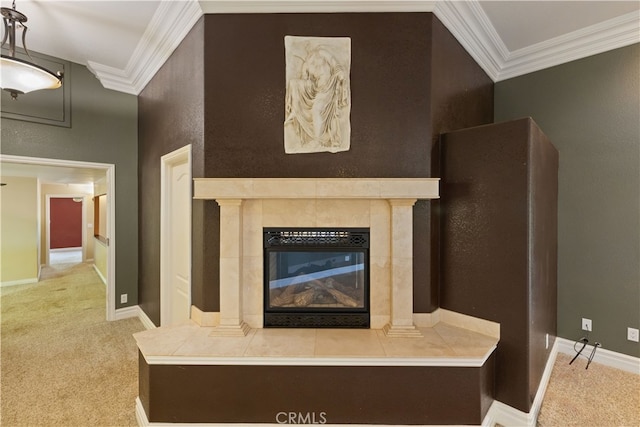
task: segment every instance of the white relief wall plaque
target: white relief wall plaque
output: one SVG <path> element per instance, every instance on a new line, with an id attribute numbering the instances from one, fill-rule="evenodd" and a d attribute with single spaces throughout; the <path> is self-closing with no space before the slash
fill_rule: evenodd
<path id="1" fill-rule="evenodd" d="M 311 37 L 285 36 L 286 84 L 284 132 L 285 152 L 291 154 L 296 153 L 335 152 L 348 151 L 350 147 L 350 111 L 351 107 L 350 84 L 351 39 L 347 37 Z"/>

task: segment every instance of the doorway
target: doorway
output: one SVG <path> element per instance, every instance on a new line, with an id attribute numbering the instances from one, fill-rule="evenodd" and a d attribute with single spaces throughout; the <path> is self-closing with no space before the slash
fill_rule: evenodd
<path id="1" fill-rule="evenodd" d="M 63 263 L 82 263 L 86 258 L 86 234 L 85 230 L 86 218 L 84 195 L 52 195 L 46 194 L 46 260 L 47 265 Z"/>
<path id="2" fill-rule="evenodd" d="M 160 269 L 161 273 L 160 281 L 161 285 L 161 326 L 169 326 L 183 323 L 189 321 L 191 306 L 191 205 L 192 201 L 191 144 L 161 157 L 161 265 Z"/>
<path id="3" fill-rule="evenodd" d="M 1 154 L 0 159 L 3 166 L 3 173 L 15 176 L 29 176 L 38 178 L 39 182 L 63 182 L 68 183 L 70 177 L 81 177 L 84 182 L 104 182 L 106 193 L 110 195 L 109 200 L 115 200 L 115 165 L 111 164 L 66 160 L 30 157 Z M 115 287 L 115 204 L 110 201 L 107 207 L 107 234 L 110 238 L 110 243 L 106 249 L 107 276 L 106 281 L 106 320 L 116 320 Z M 43 248 L 38 236 L 37 248 L 38 260 L 41 253 L 48 253 L 48 244 Z M 39 213 L 38 222 L 42 221 L 42 214 Z M 40 213 L 41 205 L 38 201 L 38 211 Z M 45 209 L 49 206 L 47 202 Z M 47 258 L 46 263 L 50 263 Z"/>

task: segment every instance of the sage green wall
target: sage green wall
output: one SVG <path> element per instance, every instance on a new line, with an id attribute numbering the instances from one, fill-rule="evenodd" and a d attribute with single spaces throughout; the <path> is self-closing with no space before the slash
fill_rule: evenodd
<path id="1" fill-rule="evenodd" d="M 558 266 L 558 336 L 572 340 L 579 339 L 583 334 L 580 327 L 582 316 L 593 320 L 591 340 L 601 342 L 604 348 L 633 356 L 640 356 L 640 344 L 626 340 L 627 327 L 640 328 L 640 45 L 637 44 L 497 83 L 495 87 L 495 120 L 500 121 L 529 116 L 537 122 L 559 151 Z"/>
<path id="2" fill-rule="evenodd" d="M 137 122 L 137 97 L 103 88 L 100 83 L 86 67 L 72 63 L 70 75 L 66 74 L 64 83 L 71 92 L 71 127 L 67 128 L 2 118 L 1 149 L 2 154 L 115 164 L 116 204 L 116 295 L 128 293 L 128 304 L 121 305 L 116 297 L 116 307 L 137 305 L 138 279 L 138 231 Z"/>

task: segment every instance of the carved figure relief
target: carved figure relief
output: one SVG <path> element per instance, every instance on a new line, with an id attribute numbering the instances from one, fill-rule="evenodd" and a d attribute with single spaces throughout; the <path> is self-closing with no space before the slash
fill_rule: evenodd
<path id="1" fill-rule="evenodd" d="M 346 37 L 309 37 L 285 36 L 286 84 L 284 132 L 285 153 L 342 152 L 350 149 L 350 112 L 351 106 L 350 85 L 351 39 Z"/>

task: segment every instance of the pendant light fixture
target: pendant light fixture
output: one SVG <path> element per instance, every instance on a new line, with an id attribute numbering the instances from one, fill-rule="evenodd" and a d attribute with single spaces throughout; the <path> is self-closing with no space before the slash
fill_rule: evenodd
<path id="1" fill-rule="evenodd" d="M 1 46 L 4 47 L 8 40 L 9 56 L 1 54 L 0 72 L 0 87 L 11 94 L 12 99 L 16 99 L 18 95 L 28 93 L 32 91 L 46 89 L 55 89 L 62 86 L 62 72 L 54 73 L 34 63 L 16 57 L 16 31 L 18 27 L 22 28 L 22 47 L 29 58 L 34 61 L 27 49 L 25 40 L 27 28 L 24 24 L 27 20 L 27 16 L 17 10 L 13 0 L 12 8 L 1 7 L 1 12 L 4 24 L 4 33 Z"/>

